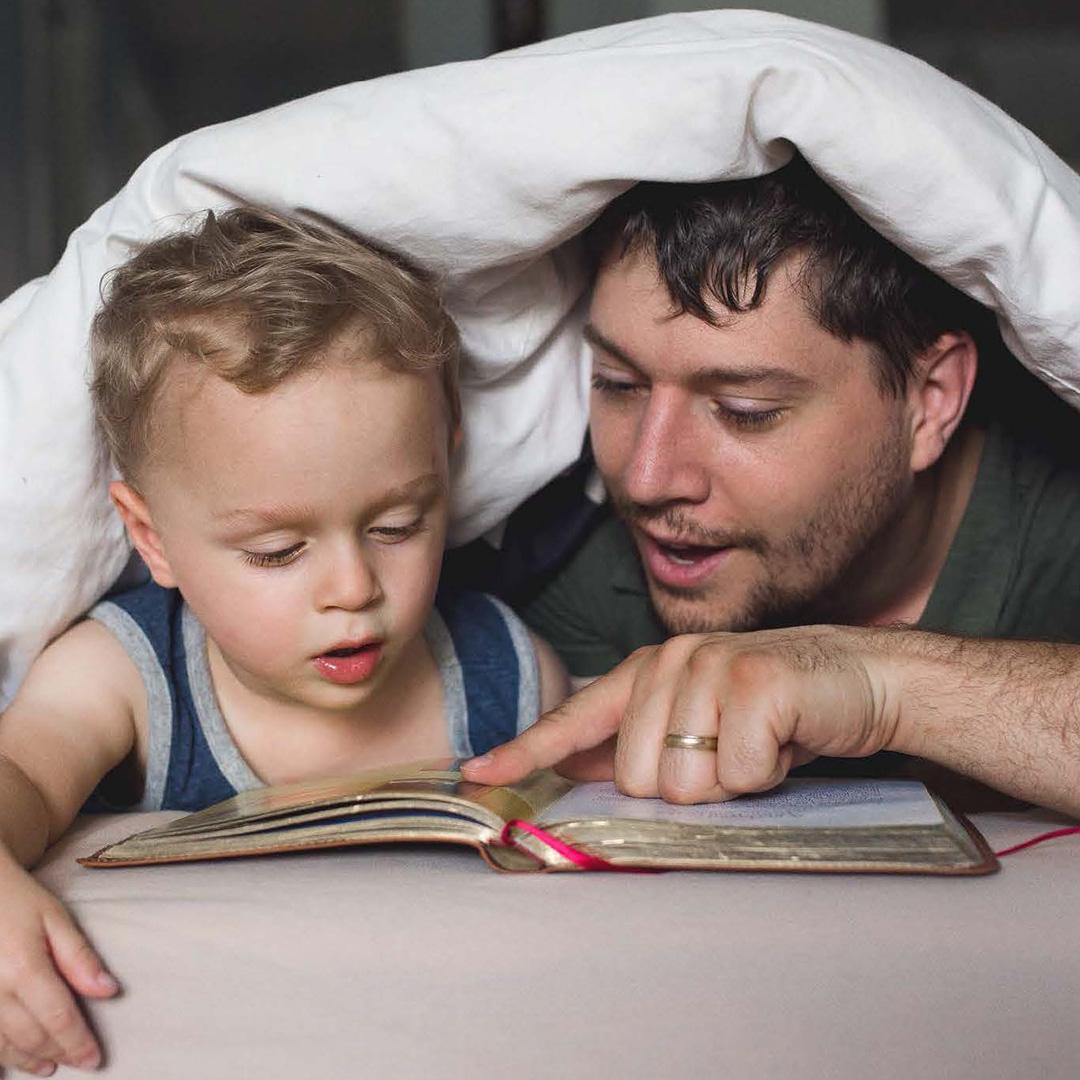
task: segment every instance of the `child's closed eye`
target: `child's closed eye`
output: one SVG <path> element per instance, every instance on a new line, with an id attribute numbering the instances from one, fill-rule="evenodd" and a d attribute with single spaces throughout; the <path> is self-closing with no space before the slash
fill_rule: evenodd
<path id="1" fill-rule="evenodd" d="M 423 517 L 414 521 L 400 525 L 380 525 L 372 526 L 369 530 L 369 535 L 384 543 L 396 543 L 418 534 L 426 528 Z"/>
<path id="2" fill-rule="evenodd" d="M 262 567 L 277 567 L 287 565 L 296 559 L 305 547 L 303 542 L 275 551 L 265 552 L 243 551 L 244 561 L 253 566 Z"/>

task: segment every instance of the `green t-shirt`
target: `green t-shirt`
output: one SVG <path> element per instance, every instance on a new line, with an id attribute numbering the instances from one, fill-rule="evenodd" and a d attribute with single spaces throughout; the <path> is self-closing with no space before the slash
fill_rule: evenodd
<path id="1" fill-rule="evenodd" d="M 1011 433 L 1000 424 L 989 425 L 971 498 L 918 628 L 967 637 L 1080 642 L 1080 418 L 1071 430 L 1076 442 Z M 653 613 L 637 552 L 622 524 L 610 516 L 599 525 L 565 566 L 523 611 L 526 622 L 553 644 L 575 676 L 604 674 L 639 646 L 660 643 L 667 635 Z"/>

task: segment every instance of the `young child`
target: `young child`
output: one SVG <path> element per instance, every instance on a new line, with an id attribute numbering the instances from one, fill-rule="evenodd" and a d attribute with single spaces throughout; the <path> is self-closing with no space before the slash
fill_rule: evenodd
<path id="1" fill-rule="evenodd" d="M 331 228 L 243 209 L 206 217 L 199 228 L 150 243 L 115 273 L 93 331 L 93 394 L 98 418 L 122 478 L 109 493 L 154 581 L 98 605 L 43 652 L 0 725 L 0 1061 L 45 1076 L 59 1063 L 94 1069 L 101 1054 L 70 993 L 107 998 L 118 988 L 65 910 L 26 872 L 87 803 L 114 808 L 195 810 L 253 786 L 332 776 L 414 759 L 473 755 L 513 736 L 566 693 L 565 675 L 554 655 L 499 602 L 479 594 L 435 595 L 448 520 L 449 454 L 459 435 L 456 332 L 427 277 L 401 258 Z"/>

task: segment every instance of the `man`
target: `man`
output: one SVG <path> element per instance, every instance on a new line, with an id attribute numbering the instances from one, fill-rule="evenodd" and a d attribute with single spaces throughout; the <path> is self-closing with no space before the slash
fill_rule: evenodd
<path id="1" fill-rule="evenodd" d="M 882 240 L 798 160 L 770 177 L 711 186 L 641 185 L 611 207 L 596 230 L 600 261 L 587 335 L 594 352 L 590 439 L 616 516 L 604 522 L 528 609 L 528 616 L 559 648 L 575 676 L 594 676 L 630 657 L 514 742 L 469 766 L 469 778 L 498 783 L 572 755 L 575 775 L 612 775 L 627 793 L 686 802 L 726 798 L 775 786 L 792 767 L 820 755 L 861 759 L 884 749 L 919 756 L 1030 801 L 1080 814 L 1080 647 L 1080 623 L 1080 460 L 1067 441 L 1080 432 L 1065 408 L 997 352 L 987 313 Z"/>

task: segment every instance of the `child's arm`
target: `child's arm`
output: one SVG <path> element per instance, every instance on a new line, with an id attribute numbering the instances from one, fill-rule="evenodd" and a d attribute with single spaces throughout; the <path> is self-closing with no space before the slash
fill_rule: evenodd
<path id="1" fill-rule="evenodd" d="M 118 987 L 62 905 L 25 870 L 39 860 L 46 848 L 63 834 L 99 781 L 132 751 L 135 741 L 134 708 L 146 698 L 139 674 L 114 637 L 99 624 L 86 621 L 66 632 L 37 659 L 15 701 L 0 719 L 0 939 L 0 1062 L 48 1076 L 58 1063 L 91 1069 L 100 1063 L 100 1050 L 71 993 L 108 998 Z"/>
<path id="2" fill-rule="evenodd" d="M 570 678 L 561 659 L 549 643 L 530 631 L 530 635 L 537 659 L 540 696 L 540 713 L 547 712 L 563 701 L 571 691 Z"/>

